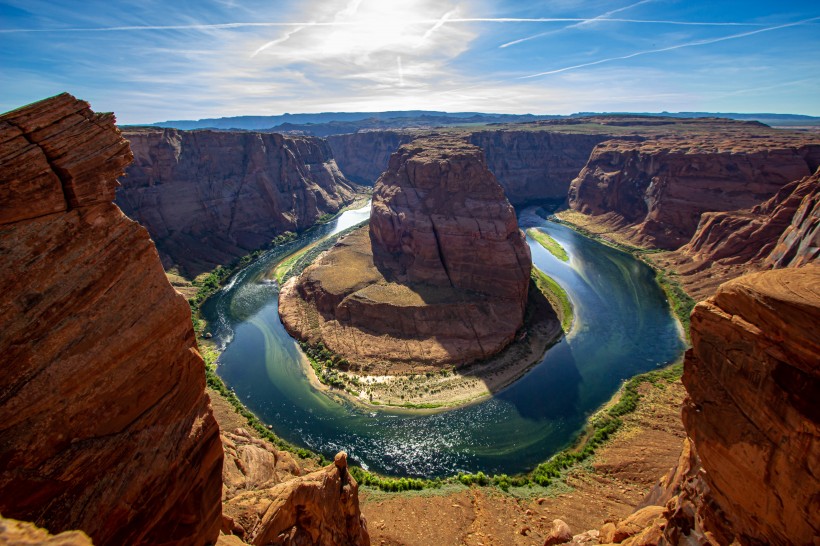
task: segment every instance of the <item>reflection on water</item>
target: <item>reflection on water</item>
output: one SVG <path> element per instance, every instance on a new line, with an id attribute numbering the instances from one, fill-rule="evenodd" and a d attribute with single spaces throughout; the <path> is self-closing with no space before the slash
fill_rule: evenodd
<path id="1" fill-rule="evenodd" d="M 520 380 L 486 401 L 455 410 L 423 415 L 359 407 L 312 389 L 303 371 L 299 350 L 279 321 L 277 309 L 278 285 L 263 280 L 265 271 L 290 252 L 329 233 L 339 232 L 368 218 L 369 206 L 342 214 L 338 220 L 262 257 L 207 303 L 203 311 L 218 341 L 225 346 L 217 371 L 239 398 L 281 437 L 330 456 L 343 449 L 364 466 L 384 473 L 432 477 L 464 472 L 512 473 L 529 470 L 571 441 L 588 416 L 607 400 L 626 378 L 673 361 L 683 349 L 676 326 L 651 270 L 630 256 L 590 240 L 562 226 L 548 222 L 526 210 L 518 216 L 522 227 L 538 226 L 559 242 L 571 256 L 569 262 L 560 262 L 534 241 L 529 241 L 535 265 L 555 278 L 569 293 L 577 316 L 573 333 L 550 349 L 543 360 Z"/>

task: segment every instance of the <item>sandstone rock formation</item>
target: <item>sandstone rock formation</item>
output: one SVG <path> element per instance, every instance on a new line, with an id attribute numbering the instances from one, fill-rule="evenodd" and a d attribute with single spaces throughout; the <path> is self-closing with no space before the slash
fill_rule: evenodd
<path id="1" fill-rule="evenodd" d="M 124 135 L 130 142 L 135 158 L 117 192 L 116 202 L 126 214 L 146 227 L 157 245 L 166 267 L 177 263 L 191 276 L 232 260 L 266 244 L 277 234 L 306 228 L 314 224 L 323 214 L 336 212 L 354 198 L 354 186 L 341 174 L 325 140 L 311 137 L 288 137 L 268 133 L 164 130 L 143 128 L 126 130 Z"/>
<path id="2" fill-rule="evenodd" d="M 0 511 L 4 516 L 31 521 L 53 532 L 81 528 L 98 544 L 204 544 L 215 540 L 219 531 L 222 454 L 218 429 L 206 396 L 203 362 L 197 351 L 187 303 L 167 282 L 155 249 L 145 229 L 123 215 L 112 202 L 117 178 L 131 158 L 129 147 L 116 128 L 113 115 L 94 114 L 86 103 L 64 94 L 0 116 L 0 203 L 0 252 L 4 265 L 0 272 L 0 352 L 4 361 L 0 385 Z"/>
<path id="3" fill-rule="evenodd" d="M 0 516 L 0 544 L 7 546 L 93 546 L 91 541 L 86 534 L 80 531 L 68 531 L 53 535 L 42 529 L 28 522 L 23 522 L 4 518 Z"/>
<path id="4" fill-rule="evenodd" d="M 689 294 L 700 299 L 712 294 L 721 282 L 748 272 L 775 267 L 799 266 L 817 261 L 820 256 L 820 170 L 813 175 L 788 183 L 770 199 L 750 209 L 736 211 L 703 213 L 696 232 L 689 242 L 674 252 L 652 256 L 653 260 L 667 269 L 675 270 Z"/>
<path id="5" fill-rule="evenodd" d="M 688 242 L 695 233 L 702 213 L 737 210 L 750 208 L 774 196 L 787 183 L 811 175 L 820 160 L 820 146 L 809 137 L 785 135 L 762 138 L 728 139 L 710 135 L 684 138 L 668 137 L 643 141 L 611 140 L 598 145 L 591 155 L 587 164 L 572 183 L 569 192 L 569 204 L 574 210 L 597 216 L 639 245 L 673 250 Z"/>
<path id="6" fill-rule="evenodd" d="M 696 305 L 692 315 L 692 349 L 687 352 L 683 382 L 689 394 L 683 409 L 683 420 L 692 445 L 686 444 L 679 463 L 646 501 L 650 505 L 632 517 L 633 524 L 641 513 L 662 515 L 642 529 L 623 522 L 601 532 L 624 529 L 625 534 L 606 536 L 615 540 L 629 534 L 635 544 L 732 544 L 812 544 L 820 534 L 820 477 L 816 474 L 820 459 L 820 415 L 815 404 L 820 391 L 820 346 L 816 331 L 820 320 L 820 265 L 808 266 L 755 273 L 724 283 L 713 297 Z"/>
<path id="7" fill-rule="evenodd" d="M 611 138 L 602 126 L 602 134 L 576 134 L 545 131 L 505 130 L 475 132 L 470 135 L 469 141 L 484 151 L 488 167 L 501 185 L 511 203 L 516 205 L 547 200 L 563 201 L 566 197 L 570 184 L 584 166 L 596 145 Z"/>
<path id="8" fill-rule="evenodd" d="M 530 251 L 517 225 L 515 213 L 475 147 L 453 138 L 425 138 L 401 147 L 391 158 L 389 170 L 378 181 L 373 199 L 370 227 L 349 236 L 283 288 L 280 295 L 280 316 L 291 335 L 315 343 L 320 341 L 351 362 L 368 366 L 368 371 L 402 371 L 401 364 L 415 370 L 432 369 L 449 364 L 460 365 L 495 354 L 512 341 L 523 320 L 531 266 Z"/>
<path id="9" fill-rule="evenodd" d="M 342 452 L 337 455 L 333 464 L 303 477 L 280 483 L 269 488 L 259 488 L 235 496 L 225 504 L 225 518 L 229 525 L 229 531 L 235 533 L 248 543 L 261 546 L 269 544 L 308 544 L 320 546 L 333 546 L 342 544 L 354 546 L 365 546 L 370 544 L 366 523 L 358 507 L 358 484 L 348 471 L 346 454 Z"/>
<path id="10" fill-rule="evenodd" d="M 396 152 L 401 145 L 411 142 L 414 138 L 410 132 L 382 131 L 367 131 L 356 133 L 328 136 L 327 141 L 333 153 L 335 159 L 340 169 L 348 179 L 360 184 L 372 186 L 386 169 L 391 155 Z"/>

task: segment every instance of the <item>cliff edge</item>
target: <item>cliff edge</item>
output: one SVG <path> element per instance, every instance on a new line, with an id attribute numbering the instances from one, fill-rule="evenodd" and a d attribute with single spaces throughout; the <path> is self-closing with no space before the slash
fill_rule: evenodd
<path id="1" fill-rule="evenodd" d="M 156 251 L 146 230 L 128 218 L 113 203 L 116 179 L 133 157 L 111 114 L 94 114 L 86 103 L 65 93 L 0 116 L 0 256 L 5 264 L 0 273 L 0 350 L 4 362 L 0 385 L 0 512 L 6 517 L 31 521 L 53 533 L 80 528 L 98 544 L 204 544 L 215 541 L 220 528 L 222 451 L 218 428 L 205 393 L 204 363 L 197 352 L 187 302 L 168 284 Z"/>

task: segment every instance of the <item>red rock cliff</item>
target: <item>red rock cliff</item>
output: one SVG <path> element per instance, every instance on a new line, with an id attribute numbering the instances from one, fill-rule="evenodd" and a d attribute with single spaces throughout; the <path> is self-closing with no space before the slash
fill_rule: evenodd
<path id="1" fill-rule="evenodd" d="M 333 152 L 333 156 L 342 172 L 352 181 L 372 187 L 386 169 L 391 155 L 402 145 L 413 140 L 413 136 L 408 133 L 389 131 L 367 131 L 357 133 L 327 136 L 327 141 Z"/>
<path id="2" fill-rule="evenodd" d="M 703 212 L 729 211 L 750 208 L 772 197 L 787 183 L 810 175 L 816 167 L 819 145 L 809 137 L 783 135 L 758 138 L 687 137 L 682 139 L 668 137 L 640 142 L 608 141 L 597 146 L 583 169 L 569 188 L 569 201 L 571 208 L 590 215 L 606 215 L 610 224 L 637 244 L 666 249 L 676 249 L 690 240 L 695 233 Z"/>
<path id="3" fill-rule="evenodd" d="M 117 192 L 117 203 L 124 212 L 147 228 L 157 245 L 165 265 L 180 264 L 190 276 L 226 263 L 269 242 L 277 234 L 306 228 L 314 224 L 323 214 L 336 212 L 353 198 L 354 189 L 338 169 L 326 141 L 312 137 L 289 137 L 268 133 L 132 129 L 123 133 L 130 142 L 135 158 Z"/>
<path id="4" fill-rule="evenodd" d="M 696 232 L 689 242 L 674 252 L 652 256 L 654 260 L 667 269 L 673 269 L 680 275 L 678 279 L 693 297 L 702 298 L 712 294 L 721 282 L 745 273 L 775 267 L 798 266 L 816 261 L 820 253 L 820 171 L 814 175 L 788 183 L 770 199 L 750 209 L 736 211 L 703 213 Z"/>
<path id="5" fill-rule="evenodd" d="M 484 151 L 488 167 L 496 177 L 511 203 L 518 205 L 535 201 L 554 200 L 563 201 L 566 197 L 570 184 L 584 166 L 596 145 L 613 137 L 606 134 L 576 134 L 542 131 L 526 131 L 501 130 L 476 132 L 470 135 L 469 141 Z"/>
<path id="6" fill-rule="evenodd" d="M 529 248 L 517 224 L 515 212 L 487 166 L 480 149 L 455 139 L 428 137 L 403 146 L 391 158 L 388 169 L 378 181 L 373 195 L 370 225 L 370 234 L 376 266 L 388 278 L 399 282 L 424 283 L 473 291 L 519 302 L 522 313 L 527 297 L 531 264 Z"/>
<path id="7" fill-rule="evenodd" d="M 113 114 L 94 114 L 86 103 L 64 94 L 3 115 L 0 120 L 0 253 L 4 265 L 0 273 L 0 350 L 3 372 L 0 376 L 0 512 L 3 516 L 31 521 L 53 532 L 80 528 L 99 545 L 146 544 L 200 545 L 215 541 L 220 528 L 222 447 L 206 393 L 203 363 L 197 351 L 187 303 L 167 282 L 158 256 L 146 230 L 125 216 L 113 203 L 116 179 L 132 158 L 129 146 L 116 128 Z"/>

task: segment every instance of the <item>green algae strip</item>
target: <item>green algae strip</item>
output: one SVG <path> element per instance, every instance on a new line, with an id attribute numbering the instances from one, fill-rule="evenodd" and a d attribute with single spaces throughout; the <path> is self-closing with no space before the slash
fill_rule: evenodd
<path id="1" fill-rule="evenodd" d="M 560 313 L 561 326 L 566 334 L 570 331 L 573 320 L 573 308 L 567 292 L 554 280 L 535 266 L 532 267 L 531 277 L 540 291 L 545 295 L 556 308 L 556 312 Z"/>
<path id="2" fill-rule="evenodd" d="M 535 228 L 528 228 L 526 233 L 554 256 L 561 261 L 568 262 L 569 256 L 561 245 L 549 235 Z"/>

